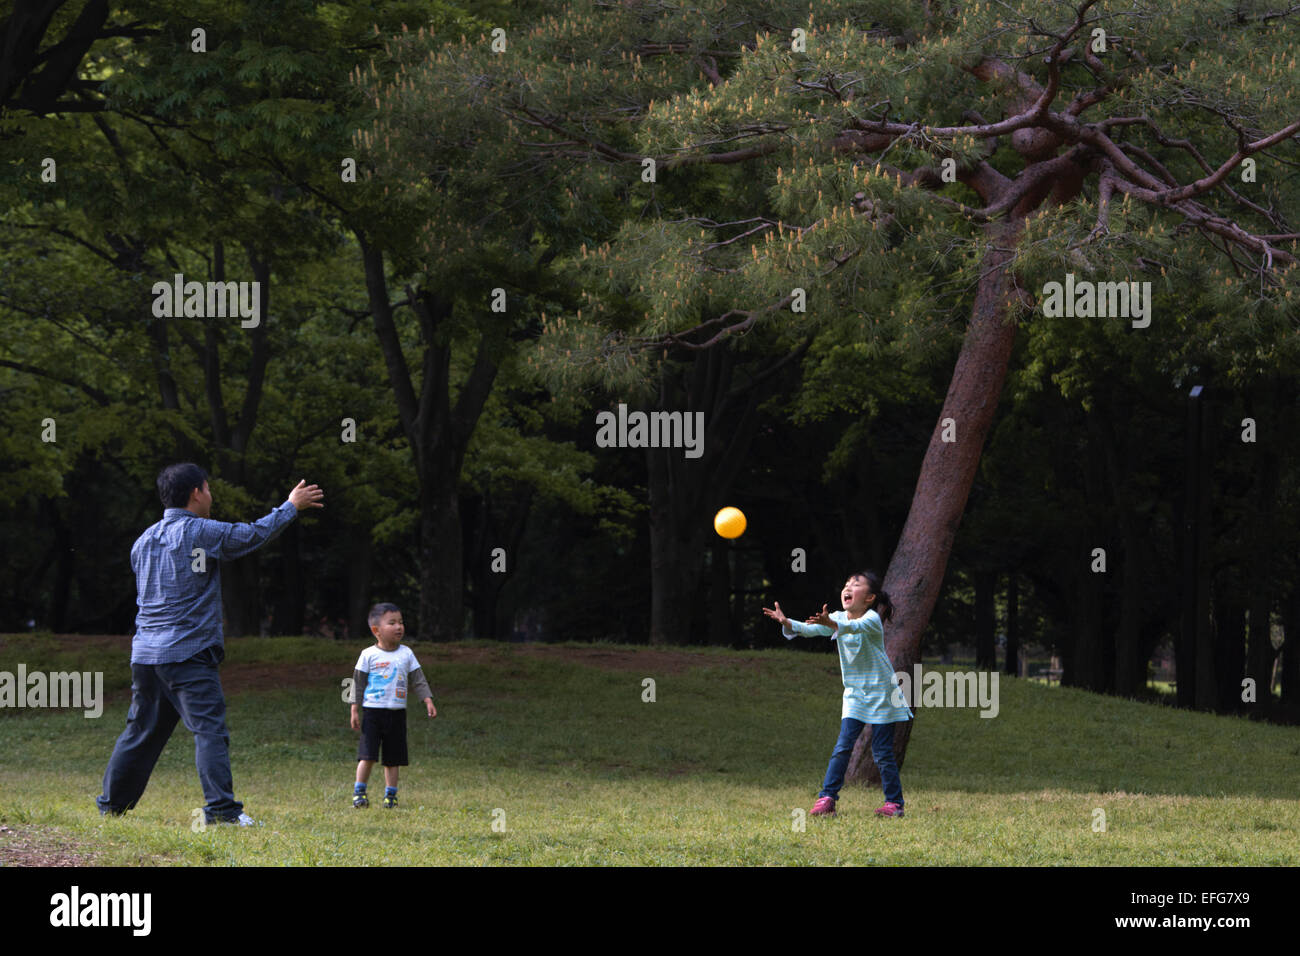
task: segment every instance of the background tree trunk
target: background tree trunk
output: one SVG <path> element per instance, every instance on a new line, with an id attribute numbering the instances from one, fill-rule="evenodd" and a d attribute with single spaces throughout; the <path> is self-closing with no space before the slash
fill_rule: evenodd
<path id="1" fill-rule="evenodd" d="M 995 604 L 997 580 L 997 572 L 990 570 L 979 570 L 974 573 L 975 591 L 975 605 L 974 609 L 976 646 L 975 669 L 980 670 L 997 670 Z"/>
<path id="2" fill-rule="evenodd" d="M 278 539 L 281 553 L 278 561 L 281 573 L 282 591 L 276 604 L 270 632 L 275 635 L 302 635 L 304 628 L 304 615 L 305 609 L 304 584 L 299 547 L 299 522 L 295 520 L 285 529 Z"/>
<path id="3" fill-rule="evenodd" d="M 1216 594 L 1214 616 L 1216 673 L 1215 687 L 1216 697 L 1214 710 L 1221 713 L 1239 713 L 1242 708 L 1242 680 L 1245 664 L 1245 622 L 1246 609 L 1235 587 L 1230 586 Z"/>
<path id="4" fill-rule="evenodd" d="M 1211 617 L 1212 595 L 1212 576 L 1210 544 L 1214 532 L 1212 503 L 1215 491 L 1212 468 L 1214 449 L 1214 409 L 1209 398 L 1201 398 L 1201 437 L 1197 459 L 1194 463 L 1200 488 L 1198 503 L 1198 529 L 1196 579 L 1196 599 L 1193 605 L 1194 624 L 1192 652 L 1195 660 L 1195 678 L 1194 687 L 1195 705 L 1198 710 L 1213 711 L 1218 704 L 1218 675 L 1215 657 L 1215 636 Z"/>
<path id="5" fill-rule="evenodd" d="M 1018 575 L 1013 571 L 1007 574 L 1007 623 L 1006 632 L 1007 636 L 1005 657 L 1003 670 L 1007 675 L 1020 676 L 1019 664 L 1020 650 L 1019 598 Z"/>
<path id="6" fill-rule="evenodd" d="M 371 582 L 373 572 L 374 550 L 371 528 L 367 525 L 353 526 L 348 529 L 349 539 L 352 543 L 352 559 L 348 564 L 348 635 L 350 641 L 367 640 L 371 635 L 368 622 Z"/>
<path id="7" fill-rule="evenodd" d="M 690 641 L 690 612 L 703 581 L 703 556 L 715 511 L 726 503 L 736 476 L 751 445 L 757 426 L 759 393 L 755 386 L 795 354 L 768 364 L 739 388 L 732 389 L 736 358 L 730 348 L 720 347 L 697 352 L 684 377 L 680 400 L 674 400 L 675 389 L 663 379 L 656 410 L 689 414 L 704 412 L 704 453 L 699 459 L 686 459 L 682 448 L 646 448 L 651 556 L 651 617 L 650 640 L 652 644 L 681 644 Z"/>
<path id="8" fill-rule="evenodd" d="M 431 457 L 421 484 L 420 501 L 421 509 L 418 547 L 420 558 L 419 576 L 420 598 L 417 632 L 419 640 L 444 641 L 456 640 L 464 635 L 464 579 L 462 557 L 462 532 L 459 513 L 458 468 L 455 475 L 446 464 L 446 456 Z"/>
<path id="9" fill-rule="evenodd" d="M 1281 649 L 1282 658 L 1281 675 L 1281 695 L 1278 710 L 1285 723 L 1295 725 L 1300 724 L 1300 585 L 1294 586 L 1284 606 L 1284 642 Z"/>
<path id="10" fill-rule="evenodd" d="M 1278 558 L 1275 527 L 1276 501 L 1280 476 L 1280 462 L 1276 441 L 1282 433 L 1278 426 L 1282 418 L 1275 411 L 1282 399 L 1282 390 L 1273 382 L 1269 382 L 1256 391 L 1251 410 L 1256 421 L 1257 433 L 1265 436 L 1253 444 L 1243 444 L 1243 448 L 1253 449 L 1257 458 L 1255 477 L 1254 528 L 1247 581 L 1249 624 L 1246 675 L 1255 681 L 1256 702 L 1248 708 L 1253 718 L 1268 719 L 1275 708 L 1271 688 L 1275 651 L 1272 644 L 1271 621 L 1274 569 Z"/>

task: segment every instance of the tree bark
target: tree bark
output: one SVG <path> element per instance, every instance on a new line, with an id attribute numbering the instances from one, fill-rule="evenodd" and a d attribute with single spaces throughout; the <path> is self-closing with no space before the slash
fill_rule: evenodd
<path id="1" fill-rule="evenodd" d="M 458 466 L 454 471 L 436 460 L 425 463 L 428 468 L 421 483 L 418 551 L 420 592 L 417 631 L 420 640 L 447 641 L 459 639 L 464 633 L 464 579 L 462 555 L 462 532 L 459 513 Z"/>
<path id="2" fill-rule="evenodd" d="M 486 488 L 481 496 L 466 498 L 461 505 L 469 511 L 468 517 L 462 511 L 462 525 L 467 527 L 465 550 L 465 571 L 470 590 L 470 606 L 473 636 L 479 639 L 504 640 L 510 636 L 506 631 L 506 620 L 501 612 L 501 595 L 520 557 L 520 545 L 526 529 L 535 493 L 531 487 L 518 487 L 505 494 L 493 494 Z M 495 571 L 493 553 L 499 547 L 505 552 L 505 572 Z"/>
<path id="3" fill-rule="evenodd" d="M 908 517 L 882 585 L 897 609 L 885 628 L 885 648 L 896 671 L 910 672 L 919 658 L 921 637 L 935 605 L 953 543 L 1001 393 L 1015 340 L 1016 324 L 1012 319 L 1013 279 L 1008 265 L 1023 231 L 1023 218 L 1028 211 L 1017 208 L 1009 219 L 994 224 L 990 230 L 991 243 L 984 257 L 969 325 L 945 401 L 922 464 Z M 870 751 L 870 732 L 864 732 L 857 740 L 846 776 L 849 781 L 876 786 L 880 778 Z M 914 720 L 896 728 L 895 755 L 901 769 Z M 957 442 L 943 442 L 944 422 L 949 417 L 957 424 Z"/>
<path id="4" fill-rule="evenodd" d="M 453 299 L 437 290 L 408 288 L 408 302 L 419 320 L 423 350 L 420 390 L 417 395 L 405 359 L 390 300 L 382 251 L 358 233 L 373 324 L 385 361 L 403 429 L 413 455 L 419 487 L 420 516 L 418 530 L 420 598 L 416 632 L 418 640 L 452 640 L 462 636 L 464 629 L 463 539 L 459 510 L 459 480 L 466 449 L 495 381 L 499 366 L 491 356 L 487 332 L 480 332 L 474 365 L 453 405 L 450 394 L 450 345 L 445 343 L 445 327 L 452 317 Z"/>
<path id="5" fill-rule="evenodd" d="M 43 50 L 39 49 L 59 7 L 63 6 L 62 0 L 20 0 L 11 7 L 11 13 L 0 21 L 0 47 L 6 54 L 0 61 L 0 111 L 23 109 L 40 116 L 57 111 L 59 107 L 75 105 L 75 101 L 61 99 L 70 91 L 84 88 L 87 82 L 77 78 L 81 62 L 94 42 L 102 38 L 110 12 L 108 0 L 87 0 L 63 37 Z M 137 36 L 158 31 L 139 31 Z"/>

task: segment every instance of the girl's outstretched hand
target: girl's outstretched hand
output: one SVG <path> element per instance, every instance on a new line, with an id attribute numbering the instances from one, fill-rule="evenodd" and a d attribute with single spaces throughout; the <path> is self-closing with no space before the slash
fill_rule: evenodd
<path id="1" fill-rule="evenodd" d="M 784 627 L 788 620 L 788 618 L 781 609 L 779 603 L 774 601 L 775 610 L 771 609 L 763 608 L 763 613 L 770 618 L 777 621 Z"/>
<path id="2" fill-rule="evenodd" d="M 830 617 L 828 611 L 828 605 L 824 604 L 821 612 L 808 618 L 806 623 L 812 625 L 818 625 L 834 629 L 838 628 L 836 624 Z"/>

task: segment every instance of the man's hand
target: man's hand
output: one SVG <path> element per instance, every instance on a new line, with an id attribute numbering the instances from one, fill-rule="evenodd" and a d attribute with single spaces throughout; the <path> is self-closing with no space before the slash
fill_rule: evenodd
<path id="1" fill-rule="evenodd" d="M 431 718 L 435 718 L 437 714 L 436 708 L 433 703 L 432 698 L 426 698 L 425 702 L 428 715 Z"/>
<path id="2" fill-rule="evenodd" d="M 361 730 L 361 726 L 357 704 L 353 704 L 351 710 L 350 725 L 352 730 L 357 731 Z"/>
<path id="3" fill-rule="evenodd" d="M 779 602 L 774 601 L 774 610 L 765 608 L 762 609 L 765 615 L 781 624 L 784 627 L 789 620 L 780 607 Z"/>
<path id="4" fill-rule="evenodd" d="M 294 505 L 299 513 L 308 508 L 322 508 L 321 500 L 324 493 L 317 485 L 306 485 L 304 480 L 300 480 L 288 497 L 288 501 Z"/>
<path id="5" fill-rule="evenodd" d="M 808 618 L 806 623 L 810 625 L 818 625 L 830 628 L 834 630 L 838 629 L 835 621 L 830 618 L 828 611 L 828 605 L 824 604 L 821 612 Z"/>

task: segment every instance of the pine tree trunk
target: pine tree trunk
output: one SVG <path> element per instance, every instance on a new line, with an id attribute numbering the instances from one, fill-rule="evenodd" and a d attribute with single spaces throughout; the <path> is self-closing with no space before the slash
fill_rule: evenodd
<path id="1" fill-rule="evenodd" d="M 882 585 L 897 607 L 885 630 L 885 648 L 896 671 L 911 672 L 920 655 L 921 638 L 936 602 L 952 546 L 993 420 L 1015 342 L 1016 324 L 1010 316 L 1013 294 L 1012 276 L 1007 266 L 1022 233 L 1023 220 L 1015 215 L 991 228 L 993 241 L 984 257 L 970 322 L 941 413 L 925 455 L 907 520 Z M 871 756 L 869 727 L 857 740 L 845 779 L 868 786 L 879 784 L 879 772 Z M 896 727 L 895 754 L 901 769 L 913 721 Z M 956 423 L 956 442 L 943 442 L 944 420 L 951 417 Z"/>

